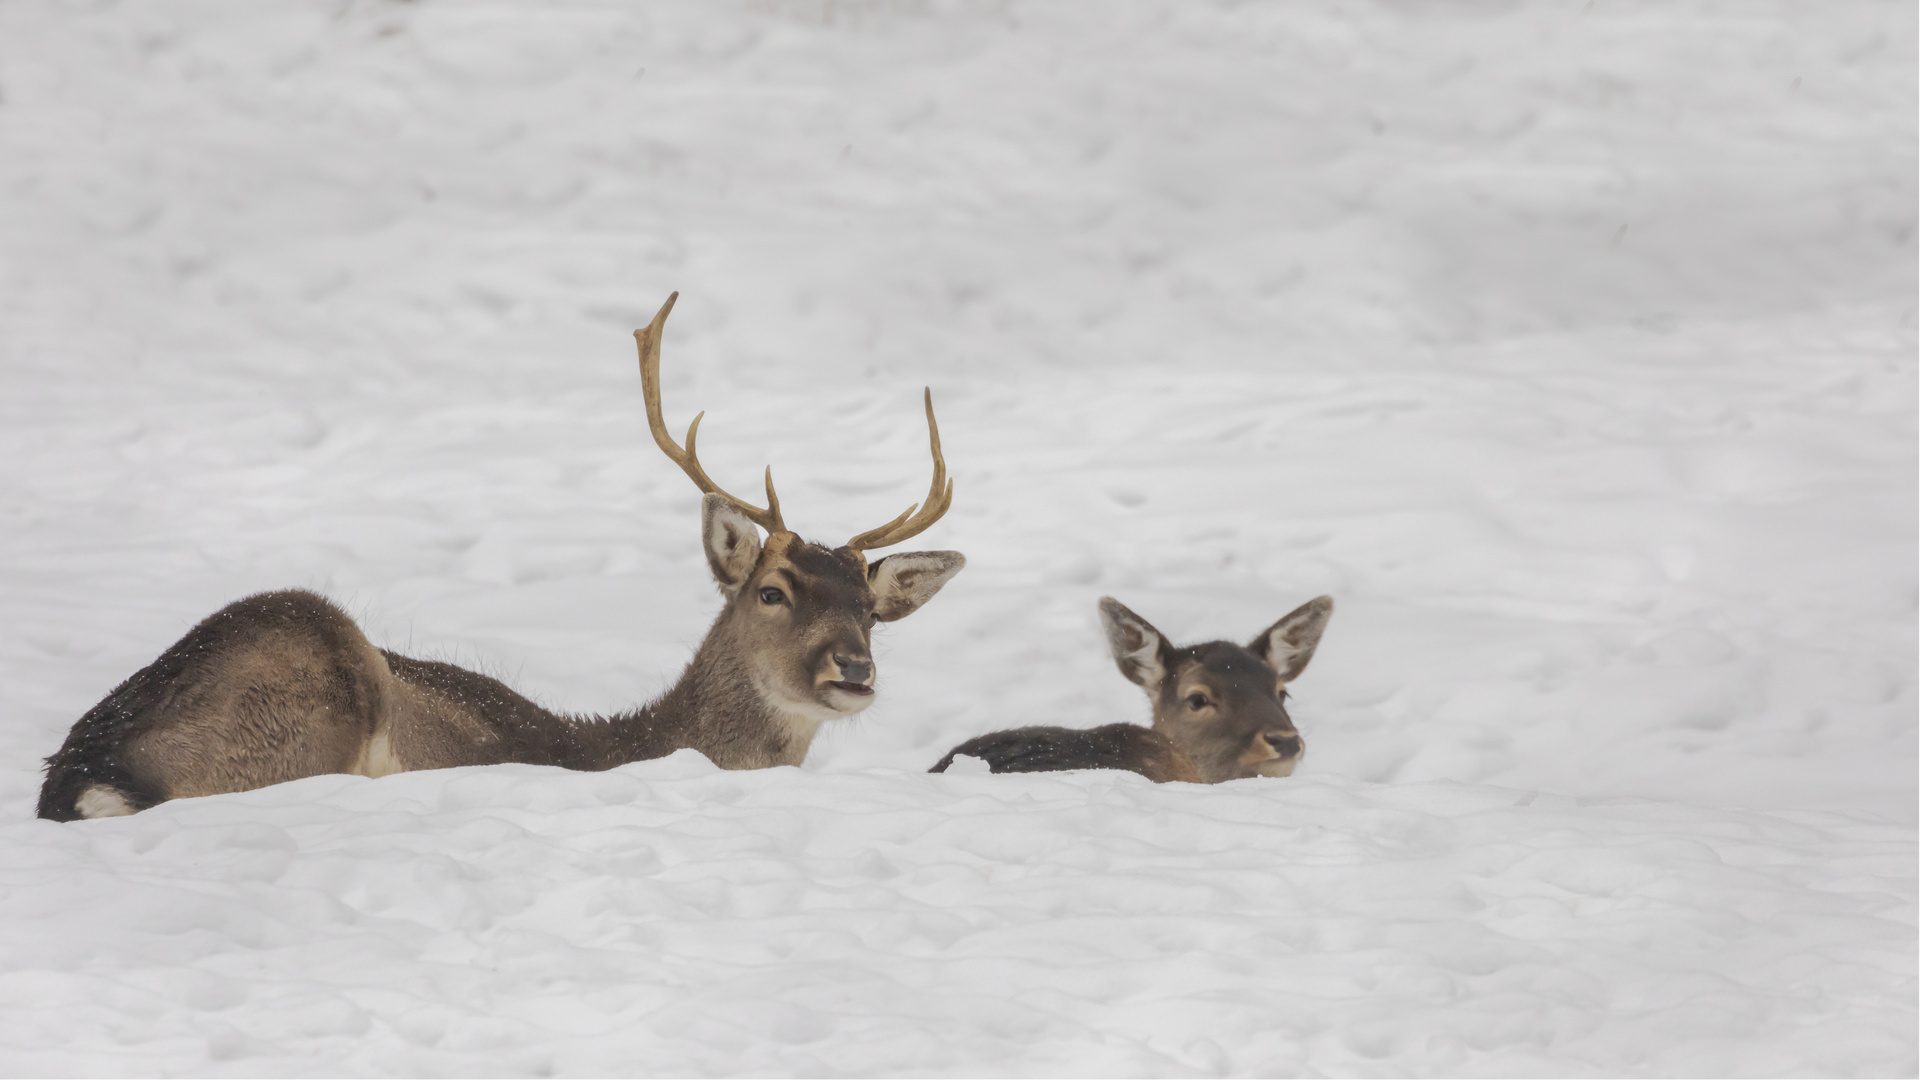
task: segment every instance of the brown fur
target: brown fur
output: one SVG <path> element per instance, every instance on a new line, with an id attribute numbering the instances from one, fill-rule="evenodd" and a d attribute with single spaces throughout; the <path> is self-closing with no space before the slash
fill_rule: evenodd
<path id="1" fill-rule="evenodd" d="M 995 773 L 1097 768 L 1128 769 L 1159 782 L 1176 779 L 1212 783 L 1252 776 L 1289 776 L 1304 755 L 1304 743 L 1285 708 L 1286 685 L 1303 671 L 1313 655 L 1332 610 L 1332 599 L 1322 596 L 1289 613 L 1245 647 L 1221 640 L 1177 649 L 1147 622 L 1111 598 L 1101 599 L 1100 614 L 1115 662 L 1123 675 L 1144 689 L 1153 703 L 1152 729 L 1119 723 L 1085 731 L 1054 727 L 1024 727 L 978 737 L 951 750 L 931 771 L 945 771 L 957 753 L 982 758 Z"/>
<path id="2" fill-rule="evenodd" d="M 704 507 L 708 555 L 727 602 L 681 678 L 656 702 L 614 717 L 578 719 L 549 712 L 493 678 L 444 663 L 410 658 L 375 648 L 346 614 L 316 593 L 295 590 L 251 596 L 213 614 L 83 716 L 48 763 L 38 814 L 56 820 L 143 809 L 166 799 L 234 792 L 324 773 L 379 775 L 412 770 L 521 761 L 595 771 L 692 747 L 727 769 L 800 764 L 820 723 L 865 709 L 872 696 L 851 692 L 874 678 L 869 643 L 872 624 L 917 611 L 965 562 L 957 552 L 895 554 L 868 566 L 861 553 L 809 543 L 780 532 L 762 545 L 752 523 L 716 495 Z M 778 588 L 784 602 L 766 603 L 761 590 Z"/>

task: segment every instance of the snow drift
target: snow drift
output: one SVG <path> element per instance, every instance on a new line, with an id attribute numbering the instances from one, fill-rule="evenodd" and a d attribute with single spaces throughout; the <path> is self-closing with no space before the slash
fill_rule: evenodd
<path id="1" fill-rule="evenodd" d="M 1915 26 L 1912 6 L 750 4 L 281 3 L 0 7 L 0 666 L 8 687 L 0 782 L 0 1068 L 8 1072 L 387 1073 L 1911 1073 L 1915 1071 Z M 926 544 L 965 551 L 970 567 L 924 612 L 880 636 L 880 702 L 793 769 L 730 775 L 681 756 L 596 776 L 527 768 L 311 781 L 70 827 L 30 820 L 39 763 L 80 713 L 207 613 L 248 591 L 313 586 L 349 606 L 378 644 L 488 670 L 556 709 L 605 712 L 652 696 L 678 671 L 715 609 L 698 546 L 695 491 L 648 443 L 629 332 L 679 288 L 664 395 L 674 425 L 707 408 L 705 461 L 724 484 L 774 463 L 791 523 L 827 539 L 896 513 L 925 484 L 919 386 L 934 385 L 957 499 Z M 1145 718 L 1099 641 L 1092 605 L 1111 593 L 1177 639 L 1244 638 L 1322 592 L 1341 605 L 1290 707 L 1311 749 L 1293 779 L 1159 789 L 1128 775 L 925 776 L 948 747 L 991 728 Z"/>

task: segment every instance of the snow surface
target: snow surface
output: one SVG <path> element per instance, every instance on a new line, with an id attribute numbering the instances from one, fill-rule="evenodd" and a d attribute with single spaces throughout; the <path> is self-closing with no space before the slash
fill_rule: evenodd
<path id="1" fill-rule="evenodd" d="M 1913 4 L 922 4 L 52 3 L 0 3 L 0 539 L 0 1072 L 22 1073 L 1711 1073 L 1916 1072 L 1916 30 Z M 927 477 L 918 387 L 933 385 L 957 494 L 951 515 L 912 545 L 964 550 L 970 567 L 923 612 L 880 633 L 880 703 L 817 744 L 805 768 L 721 774 L 690 753 L 594 776 L 523 767 L 304 782 L 71 826 L 31 820 L 40 762 L 83 710 L 211 610 L 250 591 L 304 584 L 345 602 L 379 643 L 488 670 L 557 709 L 610 711 L 663 689 L 718 608 L 698 550 L 696 492 L 647 439 L 629 332 L 678 288 L 663 369 L 670 421 L 708 409 L 702 459 L 736 489 L 773 462 L 790 522 L 834 543 L 919 499 Z M 1112 593 L 1177 639 L 1248 636 L 1323 591 L 1340 606 L 1292 707 L 1310 750 L 1295 777 L 1196 789 L 1112 773 L 927 776 L 920 771 L 963 738 L 1008 725 L 1145 719 L 1145 704 L 1105 658 L 1093 602 Z"/>

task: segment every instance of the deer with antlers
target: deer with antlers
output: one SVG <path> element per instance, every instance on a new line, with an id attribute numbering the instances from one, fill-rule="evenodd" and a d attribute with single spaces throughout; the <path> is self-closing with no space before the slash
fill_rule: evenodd
<path id="1" fill-rule="evenodd" d="M 666 430 L 659 388 L 660 337 L 677 292 L 636 336 L 648 422 L 658 447 L 703 491 L 702 532 L 708 565 L 725 599 L 722 610 L 680 678 L 658 700 L 611 717 L 571 717 L 550 712 L 490 677 L 446 663 L 413 659 L 374 646 L 345 612 L 321 596 L 296 589 L 243 598 L 206 619 L 84 715 L 48 763 L 37 814 L 57 821 L 130 814 L 169 799 L 240 791 L 331 772 L 380 777 L 402 771 L 516 762 L 598 771 L 692 747 L 726 769 L 800 764 L 821 724 L 861 712 L 875 700 L 871 627 L 908 616 L 931 598 L 966 562 L 957 551 L 897 553 L 868 563 L 866 552 L 904 542 L 941 519 L 952 500 L 929 390 L 925 402 L 934 468 L 929 497 L 889 522 L 833 548 L 803 540 L 785 526 L 768 468 L 764 510 L 728 494 L 709 478 L 696 456 L 697 415 L 681 448 Z"/>

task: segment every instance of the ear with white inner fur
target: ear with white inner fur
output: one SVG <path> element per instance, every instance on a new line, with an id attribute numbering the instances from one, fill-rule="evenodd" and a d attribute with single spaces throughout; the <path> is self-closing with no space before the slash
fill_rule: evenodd
<path id="1" fill-rule="evenodd" d="M 868 578 L 876 600 L 875 616 L 879 622 L 890 622 L 906 617 L 930 600 L 965 564 L 964 555 L 953 551 L 927 551 L 892 554 L 881 559 L 868 568 Z"/>
<path id="2" fill-rule="evenodd" d="M 1151 624 L 1111 597 L 1103 597 L 1099 602 L 1099 615 L 1107 636 L 1111 653 L 1123 676 L 1143 688 L 1151 696 L 1157 696 L 1170 668 L 1172 647 Z"/>
<path id="3" fill-rule="evenodd" d="M 723 495 L 707 494 L 704 498 L 702 519 L 704 548 L 711 571 L 722 592 L 730 596 L 736 594 L 747 580 L 759 558 L 762 546 L 757 526 Z"/>
<path id="4" fill-rule="evenodd" d="M 1313 656 L 1333 609 L 1331 597 L 1322 596 L 1308 602 L 1287 615 L 1255 639 L 1248 649 L 1269 662 L 1278 671 L 1281 682 L 1289 682 L 1301 673 Z"/>

